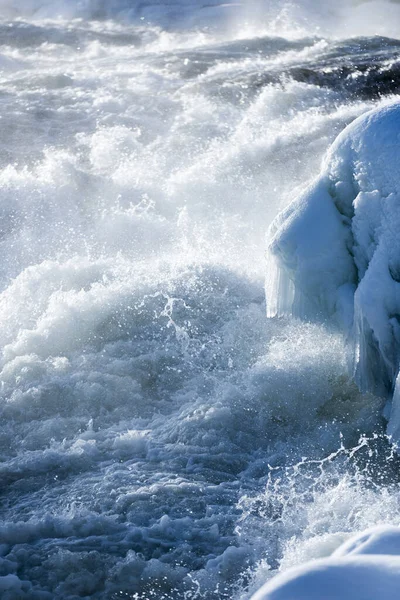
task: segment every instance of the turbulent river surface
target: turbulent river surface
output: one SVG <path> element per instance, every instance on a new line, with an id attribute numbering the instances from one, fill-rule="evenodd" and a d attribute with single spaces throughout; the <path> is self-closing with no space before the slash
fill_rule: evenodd
<path id="1" fill-rule="evenodd" d="M 380 522 L 400 524 L 399 462 L 385 438 L 381 398 L 360 394 L 348 374 L 344 339 L 327 325 L 265 318 L 265 234 L 272 219 L 318 171 L 323 153 L 341 129 L 359 115 L 400 92 L 400 4 L 391 2 L 344 3 L 337 6 L 302 4 L 187 2 L 16 2 L 0 0 L 0 370 L 0 595 L 3 600 L 100 599 L 245 600 L 275 572 L 314 557 L 327 555 L 351 533 Z"/>

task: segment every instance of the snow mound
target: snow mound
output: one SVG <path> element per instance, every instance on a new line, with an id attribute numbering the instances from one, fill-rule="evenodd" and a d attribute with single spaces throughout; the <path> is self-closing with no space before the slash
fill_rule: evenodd
<path id="1" fill-rule="evenodd" d="M 271 227 L 269 249 L 271 257 L 267 279 L 268 316 L 291 314 L 309 320 L 334 320 L 346 334 L 351 350 L 354 377 L 360 389 L 390 398 L 394 392 L 393 406 L 387 405 L 386 415 L 389 420 L 389 432 L 397 442 L 400 438 L 400 393 L 395 390 L 400 357 L 400 104 L 396 102 L 376 109 L 358 118 L 340 134 L 326 155 L 319 175 L 304 192 L 277 217 Z"/>
<path id="2" fill-rule="evenodd" d="M 357 555 L 389 555 L 400 556 L 400 528 L 388 525 L 381 525 L 369 529 L 353 536 L 339 547 L 332 555 L 334 557 L 343 557 Z"/>
<path id="3" fill-rule="evenodd" d="M 352 538 L 336 550 L 331 558 L 318 560 L 287 571 L 268 582 L 253 596 L 251 600 L 338 600 L 375 600 L 380 597 L 390 600 L 398 600 L 400 585 L 400 529 L 394 527 L 378 526 Z"/>

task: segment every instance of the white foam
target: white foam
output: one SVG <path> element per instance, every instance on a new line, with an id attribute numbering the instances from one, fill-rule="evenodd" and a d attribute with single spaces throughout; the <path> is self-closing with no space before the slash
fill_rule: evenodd
<path id="1" fill-rule="evenodd" d="M 313 511 L 298 503 L 299 519 L 279 533 L 282 544 L 276 545 L 275 513 L 266 511 L 257 520 L 257 500 L 263 495 L 271 466 L 284 469 L 310 453 L 317 461 L 343 444 L 356 445 L 360 431 L 380 429 L 380 398 L 363 397 L 347 375 L 343 340 L 323 327 L 288 319 L 283 322 L 266 321 L 263 285 L 265 228 L 289 192 L 317 172 L 320 156 L 341 128 L 374 103 L 348 100 L 346 93 L 276 77 L 282 72 L 325 57 L 331 42 L 290 33 L 290 39 L 262 38 L 273 21 L 234 25 L 234 7 L 200 8 L 188 3 L 168 5 L 142 3 L 141 13 L 126 3 L 108 3 L 103 12 L 126 21 L 96 21 L 102 7 L 97 3 L 8 3 L 20 13 L 17 21 L 0 24 L 3 69 L 0 159 L 0 368 L 0 468 L 4 497 L 0 538 L 0 572 L 14 597 L 36 599 L 140 595 L 171 598 L 245 594 L 254 569 L 268 551 L 275 570 L 280 561 L 302 560 L 311 550 L 313 528 L 320 530 L 320 546 L 331 547 L 328 530 L 316 525 L 329 522 L 320 500 Z M 368 495 L 369 478 L 357 488 L 358 506 L 383 505 L 382 511 L 368 512 L 368 523 L 380 522 L 398 497 L 394 491 L 385 504 L 380 493 Z M 349 484 L 341 489 L 343 507 L 354 503 L 356 482 L 348 460 L 337 465 L 348 475 Z M 304 548 L 297 553 L 287 537 L 304 532 Z M 367 519 L 352 524 L 343 517 L 334 530 L 362 527 Z M 330 478 L 316 478 L 328 498 Z M 312 482 L 316 471 L 311 464 L 307 480 Z M 158 23 L 139 19 L 144 12 Z M 286 495 L 297 496 L 288 482 Z"/>
<path id="2" fill-rule="evenodd" d="M 309 0 L 291 2 L 280 0 L 271 3 L 264 0 L 250 0 L 246 2 L 211 0 L 207 2 L 198 2 L 194 0 L 144 0 L 120 0 L 110 3 L 99 0 L 24 0 L 17 4 L 11 0 L 0 0 L 0 7 L 2 18 L 65 19 L 81 18 L 86 19 L 114 19 L 131 22 L 162 25 L 169 28 L 194 28 L 218 29 L 227 32 L 236 38 L 241 37 L 248 38 L 257 35 L 279 35 L 289 38 L 299 38 L 310 34 L 324 36 L 348 37 L 356 35 L 383 35 L 398 37 L 397 24 L 400 18 L 400 9 L 394 0 L 338 1 L 334 6 L 326 0 L 317 5 Z"/>

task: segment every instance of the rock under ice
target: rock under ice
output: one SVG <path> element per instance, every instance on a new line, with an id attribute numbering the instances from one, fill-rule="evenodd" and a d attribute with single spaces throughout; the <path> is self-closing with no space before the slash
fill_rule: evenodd
<path id="1" fill-rule="evenodd" d="M 398 375 L 400 355 L 400 103 L 396 102 L 376 109 L 355 120 L 338 136 L 323 161 L 321 172 L 308 188 L 275 219 L 270 231 L 270 262 L 267 280 L 267 300 L 269 316 L 292 314 L 301 318 L 335 321 L 343 330 L 348 338 L 355 379 L 361 389 L 389 398 L 385 411 L 388 422 L 388 432 L 396 443 L 400 443 L 400 384 Z"/>

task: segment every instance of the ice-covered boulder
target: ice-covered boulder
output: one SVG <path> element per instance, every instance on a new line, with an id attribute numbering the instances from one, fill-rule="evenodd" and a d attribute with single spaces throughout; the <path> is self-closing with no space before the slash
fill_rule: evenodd
<path id="1" fill-rule="evenodd" d="M 319 177 L 285 210 L 276 218 L 270 229 L 270 257 L 267 281 L 267 303 L 269 316 L 289 314 L 308 319 L 334 320 L 347 334 L 351 351 L 355 378 L 362 391 L 369 391 L 391 398 L 399 370 L 400 350 L 400 103 L 396 102 L 376 109 L 358 118 L 340 134 L 326 155 Z M 392 409 L 388 403 L 386 416 L 389 420 L 389 431 L 396 441 L 400 441 L 400 391 L 395 391 Z"/>
<path id="2" fill-rule="evenodd" d="M 400 528 L 380 526 L 357 535 L 349 540 L 334 553 L 330 558 L 317 560 L 287 571 L 271 580 L 253 596 L 252 600 L 372 600 L 379 598 L 387 600 L 398 600 L 400 587 Z"/>

